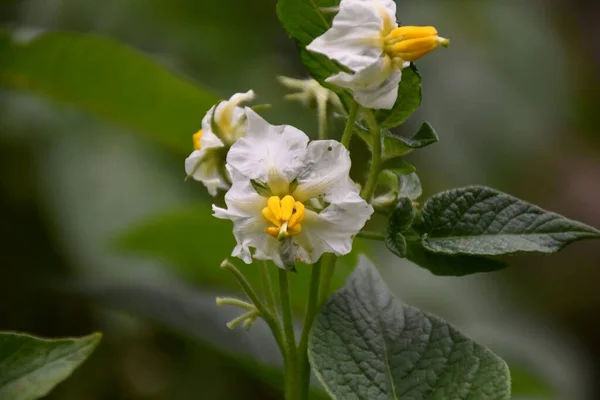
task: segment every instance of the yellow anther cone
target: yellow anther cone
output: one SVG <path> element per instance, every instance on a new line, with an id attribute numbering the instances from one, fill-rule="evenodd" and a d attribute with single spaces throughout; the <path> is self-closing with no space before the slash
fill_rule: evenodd
<path id="1" fill-rule="evenodd" d="M 284 221 L 289 221 L 292 216 L 295 200 L 292 196 L 288 195 L 286 195 L 281 201 L 281 220 Z"/>
<path id="2" fill-rule="evenodd" d="M 201 148 L 201 140 L 203 132 L 201 128 L 199 131 L 194 134 L 193 135 L 193 141 L 194 149 L 196 150 L 200 150 Z"/>

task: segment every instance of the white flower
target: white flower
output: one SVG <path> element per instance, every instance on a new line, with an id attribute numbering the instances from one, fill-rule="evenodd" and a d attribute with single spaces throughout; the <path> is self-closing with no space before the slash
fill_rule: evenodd
<path id="1" fill-rule="evenodd" d="M 440 45 L 447 46 L 450 40 L 439 37 L 434 27 L 398 26 L 396 19 L 396 3 L 392 0 L 341 0 L 338 13 L 333 20 L 332 27 L 322 35 L 316 38 L 307 46 L 307 50 L 322 54 L 338 62 L 349 69 L 352 73 L 342 72 L 328 78 L 327 82 L 352 90 L 355 100 L 364 107 L 376 109 L 391 109 L 397 98 L 398 87 L 402 76 L 402 69 L 410 65 L 411 61 L 417 60 Z"/>
<path id="2" fill-rule="evenodd" d="M 250 101 L 254 99 L 254 92 L 251 90 L 245 93 L 236 93 L 228 101 L 222 101 L 210 109 L 202 120 L 202 129 L 193 135 L 194 150 L 185 161 L 185 169 L 188 176 L 203 183 L 212 196 L 217 195 L 217 189 L 227 190 L 230 186 L 230 179 L 224 166 L 227 151 L 231 145 L 246 133 L 246 118 L 244 108 L 240 107 L 241 103 Z"/>
<path id="3" fill-rule="evenodd" d="M 252 258 L 250 248 L 255 248 L 254 257 L 263 260 L 273 260 L 279 267 L 292 268 L 295 260 L 313 264 L 325 253 L 341 255 L 350 253 L 353 239 L 373 213 L 373 208 L 359 196 L 358 190 L 350 178 L 349 173 L 351 163 L 349 153 L 339 142 L 332 140 L 309 141 L 305 133 L 291 126 L 272 126 L 247 107 L 248 128 L 246 136 L 232 146 L 227 157 L 227 167 L 232 179 L 232 188 L 225 194 L 226 210 L 213 205 L 214 215 L 219 218 L 233 220 L 233 232 L 238 244 L 232 254 L 251 264 Z"/>

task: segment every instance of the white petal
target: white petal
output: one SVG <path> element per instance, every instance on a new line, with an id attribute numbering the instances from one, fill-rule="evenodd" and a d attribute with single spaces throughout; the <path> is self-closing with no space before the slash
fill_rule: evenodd
<path id="1" fill-rule="evenodd" d="M 231 255 L 241 258 L 244 262 L 248 263 L 252 262 L 250 247 L 256 248 L 262 250 L 267 248 L 267 239 L 275 239 L 265 233 L 265 229 L 268 225 L 268 223 L 261 214 L 261 210 L 267 205 L 267 199 L 258 195 L 251 185 L 248 179 L 244 178 L 239 172 L 229 168 L 229 172 L 232 178 L 232 186 L 225 196 L 225 201 L 228 208 L 224 209 L 213 205 L 214 216 L 221 219 L 228 219 L 233 221 L 233 233 L 238 244 Z"/>
<path id="2" fill-rule="evenodd" d="M 222 172 L 224 169 L 224 159 L 213 151 L 217 148 L 225 146 L 211 131 L 203 132 L 201 142 L 202 146 L 200 150 L 193 151 L 189 157 L 185 161 L 185 168 L 186 174 L 194 179 L 203 183 L 206 187 L 208 191 L 212 196 L 216 196 L 218 189 L 229 189 L 229 184 Z"/>
<path id="3" fill-rule="evenodd" d="M 296 128 L 287 125 L 275 126 L 271 125 L 249 108 L 246 108 L 248 123 L 246 136 L 237 141 L 228 152 L 227 163 L 249 179 L 256 179 L 271 184 L 277 179 L 285 181 L 289 184 L 294 180 L 302 168 L 302 161 L 304 157 L 308 140 L 306 134 Z"/>
<path id="4" fill-rule="evenodd" d="M 348 150 L 340 143 L 334 140 L 318 140 L 309 143 L 304 161 L 305 168 L 298 177 L 298 185 L 293 195 L 298 201 L 306 201 L 313 198 L 324 198 L 326 202 L 333 203 L 342 200 L 348 192 L 359 192 L 349 177 L 351 162 Z"/>
<path id="5" fill-rule="evenodd" d="M 302 224 L 302 232 L 293 238 L 300 248 L 297 255 L 303 262 L 313 264 L 320 258 L 323 253 L 332 253 L 338 255 L 345 255 L 351 251 L 353 238 L 362 228 L 373 212 L 373 208 L 356 193 L 349 193 L 342 201 L 330 205 L 319 214 L 310 210 L 306 210 L 306 217 Z"/>
<path id="6" fill-rule="evenodd" d="M 217 106 L 215 112 L 215 118 L 218 122 L 223 117 L 228 118 L 231 126 L 235 126 L 239 124 L 241 118 L 245 117 L 244 108 L 239 106 L 242 103 L 251 101 L 255 98 L 255 94 L 252 89 L 244 93 L 237 93 L 231 96 L 229 100 L 220 102 Z M 224 116 L 223 113 L 225 112 L 229 114 L 229 115 Z"/>
<path id="7" fill-rule="evenodd" d="M 361 105 L 367 108 L 376 109 L 391 109 L 397 98 L 398 86 L 401 80 L 402 72 L 400 68 L 394 66 L 390 67 L 387 59 L 382 57 L 375 63 L 353 74 L 343 73 L 339 73 L 326 79 L 326 81 L 341 87 L 352 89 L 355 100 Z"/>
<path id="8" fill-rule="evenodd" d="M 333 20 L 332 27 L 322 35 L 316 38 L 307 46 L 307 50 L 319 53 L 339 62 L 354 71 L 361 69 L 373 63 L 380 57 L 382 52 L 379 42 L 384 22 L 382 13 L 386 14 L 395 23 L 395 5 L 394 1 L 360 0 L 342 0 L 339 6 L 340 10 Z"/>

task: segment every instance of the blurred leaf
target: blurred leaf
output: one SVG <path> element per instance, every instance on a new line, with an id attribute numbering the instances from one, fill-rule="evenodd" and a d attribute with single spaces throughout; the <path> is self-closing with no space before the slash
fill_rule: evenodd
<path id="1" fill-rule="evenodd" d="M 545 381 L 543 378 L 537 375 L 530 369 L 520 365 L 511 363 L 510 366 L 512 386 L 512 392 L 513 396 L 526 397 L 549 399 L 557 399 L 556 391 L 550 383 Z"/>
<path id="2" fill-rule="evenodd" d="M 492 272 L 500 270 L 508 266 L 504 262 L 483 257 L 464 255 L 452 255 L 433 253 L 424 248 L 420 242 L 415 242 L 411 241 L 407 243 L 406 258 L 423 268 L 427 269 L 435 275 L 442 276 L 461 276 L 483 272 Z"/>
<path id="3" fill-rule="evenodd" d="M 215 295 L 210 292 L 203 292 L 175 279 L 163 279 L 155 280 L 151 278 L 144 281 L 138 280 L 129 282 L 89 281 L 81 281 L 68 284 L 68 289 L 92 299 L 101 304 L 110 308 L 130 313 L 135 316 L 153 321 L 180 334 L 216 347 L 222 357 L 233 360 L 236 365 L 244 369 L 249 375 L 274 388 L 282 389 L 283 378 L 279 350 L 267 326 L 259 320 L 247 331 L 240 329 L 231 330 L 226 327 L 226 323 L 240 314 L 240 310 L 234 307 L 218 307 L 215 303 Z M 315 398 L 326 398 L 322 392 L 315 389 L 311 394 Z"/>
<path id="4" fill-rule="evenodd" d="M 103 118 L 131 128 L 168 147 L 182 153 L 188 153 L 193 149 L 191 135 L 199 129 L 203 114 L 218 100 L 215 96 L 203 89 L 171 73 L 147 56 L 127 46 L 99 36 L 69 33 L 47 33 L 25 40 L 20 38 L 23 34 L 2 32 L 0 36 L 0 84 L 13 88 L 28 90 L 66 104 L 72 105 Z"/>
<path id="5" fill-rule="evenodd" d="M 472 341 L 446 322 L 439 318 L 404 304 L 390 292 L 374 265 L 363 257 L 361 262 L 342 289 L 334 294 L 326 303 L 317 317 L 310 334 L 309 353 L 311 364 L 330 395 L 335 398 L 372 399 L 376 398 L 387 399 L 447 399 L 508 399 L 510 395 L 510 375 L 506 363 L 488 349 Z"/>
<path id="6" fill-rule="evenodd" d="M 387 248 L 399 257 L 404 258 L 406 255 L 406 240 L 403 234 L 412 224 L 415 216 L 415 210 L 410 199 L 405 197 L 405 198 L 400 199 L 395 208 L 392 212 L 388 220 L 387 234 L 385 241 Z"/>
<path id="7" fill-rule="evenodd" d="M 395 104 L 391 110 L 378 110 L 375 115 L 382 128 L 392 128 L 400 125 L 406 121 L 419 107 L 421 102 L 421 77 L 415 65 L 411 64 L 411 66 L 402 70 L 402 78 L 398 90 L 398 97 Z"/>
<path id="8" fill-rule="evenodd" d="M 450 190 L 437 194 L 426 201 L 421 212 L 422 222 L 418 229 L 423 236 L 422 241 L 424 247 L 433 252 L 447 254 L 498 255 L 525 252 L 554 253 L 574 241 L 590 238 L 600 238 L 600 231 L 577 221 L 573 221 L 504 193 L 485 187 L 474 186 Z"/>
<path id="9" fill-rule="evenodd" d="M 24 334 L 10 333 L 0 333 L 0 398 L 4 400 L 25 400 L 36 399 L 46 395 L 59 383 L 69 377 L 74 370 L 91 354 L 98 344 L 101 338 L 101 334 L 94 334 L 80 338 L 58 339 L 50 340 L 38 338 Z"/>
<path id="10" fill-rule="evenodd" d="M 115 243 L 120 251 L 147 256 L 158 259 L 175 268 L 198 284 L 205 287 L 222 288 L 233 290 L 239 290 L 235 279 L 219 267 L 222 261 L 231 255 L 235 243 L 230 222 L 217 219 L 211 215 L 211 210 L 209 204 L 202 204 L 157 215 L 139 223 L 117 237 Z M 310 285 L 310 266 L 298 263 L 297 268 L 298 272 L 290 277 L 293 292 L 292 305 L 296 312 L 304 312 Z M 338 262 L 331 286 L 335 288 L 341 286 L 355 264 L 352 260 L 363 246 L 360 241 L 354 240 L 354 251 L 345 258 L 348 262 Z M 239 266 L 241 270 L 254 287 L 260 288 L 260 277 L 258 264 L 247 265 L 235 258 L 230 259 Z M 276 282 L 276 267 L 271 264 L 272 281 Z"/>
<path id="11" fill-rule="evenodd" d="M 310 1 L 302 0 L 279 0 L 277 4 L 277 12 L 280 22 L 287 33 L 295 40 L 299 50 L 300 58 L 312 76 L 322 85 L 336 92 L 344 103 L 348 105 L 349 97 L 348 92 L 338 87 L 325 82 L 326 78 L 343 70 L 334 62 L 322 55 L 306 51 L 305 48 L 313 39 L 321 35 L 331 27 L 331 21 L 332 13 L 324 13 L 321 9 L 338 6 L 340 0 L 314 0 Z"/>

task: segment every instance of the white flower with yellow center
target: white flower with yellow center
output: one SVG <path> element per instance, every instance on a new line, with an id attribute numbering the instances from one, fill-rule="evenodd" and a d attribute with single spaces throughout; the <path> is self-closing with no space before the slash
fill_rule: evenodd
<path id="1" fill-rule="evenodd" d="M 397 98 L 398 86 L 401 80 L 403 68 L 441 45 L 448 46 L 449 40 L 438 36 L 437 31 L 434 27 L 398 26 L 396 19 L 396 3 L 392 0 L 341 0 L 338 14 L 334 17 L 331 28 L 322 35 L 314 39 L 306 48 L 310 51 L 322 54 L 338 62 L 349 69 L 353 73 L 342 72 L 327 78 L 327 82 L 352 90 L 355 100 L 364 107 L 375 109 L 391 109 Z"/>
<path id="2" fill-rule="evenodd" d="M 272 126 L 247 107 L 248 130 L 245 137 L 237 141 L 231 148 L 227 157 L 227 167 L 232 179 L 232 188 L 225 194 L 226 209 L 213 206 L 214 214 L 217 218 L 233 220 L 233 233 L 238 243 L 232 254 L 248 263 L 252 262 L 251 248 L 255 249 L 254 258 L 264 260 L 273 260 L 279 267 L 292 269 L 295 261 L 313 264 L 325 253 L 344 255 L 351 251 L 353 239 L 373 213 L 373 208 L 359 196 L 358 189 L 348 175 L 351 163 L 348 151 L 338 142 L 333 140 L 319 140 L 310 142 L 306 134 L 290 125 Z"/>
<path id="3" fill-rule="evenodd" d="M 225 168 L 225 157 L 230 146 L 246 134 L 246 118 L 244 108 L 240 104 L 254 99 L 254 92 L 251 90 L 245 93 L 236 93 L 228 101 L 222 101 L 210 109 L 202 120 L 202 129 L 193 135 L 194 150 L 185 161 L 185 169 L 188 176 L 203 183 L 212 196 L 216 195 L 218 189 L 227 190 L 230 186 L 230 178 Z"/>

